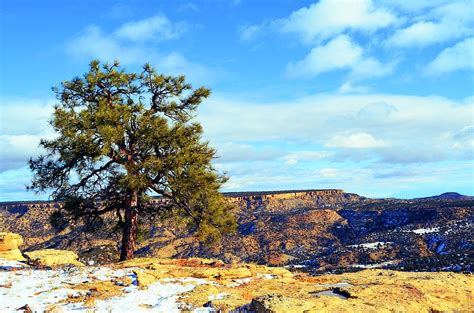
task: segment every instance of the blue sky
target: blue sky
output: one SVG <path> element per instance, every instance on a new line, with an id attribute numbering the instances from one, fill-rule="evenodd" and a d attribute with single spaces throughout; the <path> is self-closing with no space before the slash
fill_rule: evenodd
<path id="1" fill-rule="evenodd" d="M 163 73 L 185 74 L 195 86 L 204 85 L 213 89 L 213 95 L 200 108 L 198 118 L 204 126 L 205 136 L 218 151 L 219 158 L 214 162 L 217 169 L 231 176 L 224 189 L 230 191 L 311 188 L 340 188 L 367 196 L 412 198 L 451 191 L 474 195 L 474 6 L 472 1 L 332 0 L 310 1 L 275 0 L 271 1 L 228 0 L 176 1 L 44 1 L 4 0 L 0 5 L 0 200 L 45 199 L 47 195 L 37 195 L 24 191 L 31 176 L 26 166 L 27 159 L 42 152 L 36 147 L 40 138 L 54 136 L 47 124 L 55 101 L 51 87 L 86 71 L 90 60 L 96 58 L 106 61 L 119 59 L 127 70 L 137 70 L 147 61 Z"/>

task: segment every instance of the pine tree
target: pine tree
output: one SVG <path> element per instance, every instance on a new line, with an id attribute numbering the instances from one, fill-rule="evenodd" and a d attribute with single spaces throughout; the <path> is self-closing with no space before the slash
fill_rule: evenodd
<path id="1" fill-rule="evenodd" d="M 50 123 L 58 135 L 52 140 L 41 140 L 40 145 L 47 153 L 29 161 L 29 165 L 34 174 L 30 189 L 40 192 L 50 191 L 53 199 L 64 203 L 62 210 L 69 219 L 80 220 L 87 226 L 93 226 L 99 222 L 104 214 L 115 214 L 118 227 L 122 230 L 121 260 L 133 258 L 136 242 L 138 216 L 169 215 L 185 218 L 188 227 L 203 240 L 217 239 L 221 233 L 235 228 L 235 221 L 231 211 L 231 205 L 224 200 L 218 190 L 227 178 L 216 172 L 210 163 L 217 152 L 201 139 L 202 126 L 193 120 L 197 108 L 202 101 L 210 95 L 210 91 L 204 87 L 193 89 L 183 76 L 167 76 L 158 73 L 147 63 L 141 73 L 127 73 L 117 61 L 112 64 L 102 64 L 98 61 L 91 61 L 88 73 L 64 82 L 57 88 L 53 88 L 59 102 L 55 107 L 53 117 Z M 161 201 L 151 201 L 150 192 L 158 195 Z"/>

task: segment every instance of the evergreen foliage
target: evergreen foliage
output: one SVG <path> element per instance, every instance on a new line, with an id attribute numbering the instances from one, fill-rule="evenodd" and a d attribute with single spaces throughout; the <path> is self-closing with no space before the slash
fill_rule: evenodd
<path id="1" fill-rule="evenodd" d="M 45 154 L 29 161 L 29 165 L 34 174 L 30 189 L 40 192 L 52 190 L 52 199 L 64 201 L 63 210 L 71 220 L 83 220 L 86 225 L 100 224 L 104 214 L 116 214 L 118 227 L 123 231 L 121 259 L 132 258 L 138 229 L 137 216 L 184 218 L 191 231 L 195 231 L 203 241 L 213 242 L 221 233 L 235 229 L 235 222 L 231 212 L 231 205 L 225 201 L 218 191 L 227 178 L 218 174 L 210 163 L 217 152 L 201 139 L 202 126 L 193 120 L 198 105 L 211 94 L 205 87 L 193 89 L 183 76 L 167 76 L 158 73 L 147 63 L 141 73 L 130 73 L 123 70 L 117 61 L 112 64 L 102 64 L 98 61 L 92 61 L 88 72 L 69 81 L 64 81 L 59 88 L 53 88 L 59 102 L 55 107 L 51 124 L 58 136 L 50 140 L 43 139 L 40 144 L 46 150 Z M 157 203 L 149 196 L 150 192 L 157 194 L 163 199 Z"/>

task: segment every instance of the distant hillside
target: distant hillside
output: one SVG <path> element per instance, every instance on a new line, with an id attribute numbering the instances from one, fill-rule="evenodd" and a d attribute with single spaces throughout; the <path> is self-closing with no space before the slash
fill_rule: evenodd
<path id="1" fill-rule="evenodd" d="M 198 256 L 220 258 L 226 261 L 241 261 L 275 265 L 296 265 L 319 272 L 353 270 L 370 267 L 383 267 L 413 270 L 457 270 L 471 271 L 474 263 L 474 198 L 452 193 L 447 193 L 439 196 L 416 199 L 372 199 L 334 189 L 326 190 L 295 190 L 285 191 L 224 193 L 237 206 L 235 213 L 238 220 L 238 233 L 225 235 L 221 243 L 211 246 L 202 245 L 192 236 L 179 228 L 173 220 L 160 221 L 140 219 L 139 249 L 135 252 L 137 256 L 178 257 Z M 106 263 L 115 260 L 120 243 L 120 233 L 110 233 L 114 221 L 111 216 L 95 233 L 85 235 L 81 225 L 69 225 L 59 232 L 50 225 L 48 216 L 62 205 L 57 202 L 10 202 L 0 204 L 0 231 L 10 231 L 20 233 L 25 239 L 23 250 L 45 248 L 63 248 L 76 250 L 85 262 Z"/>
<path id="2" fill-rule="evenodd" d="M 474 198 L 474 196 L 468 196 L 460 194 L 456 192 L 446 192 L 439 195 L 429 197 L 419 198 L 420 199 L 424 199 L 443 200 L 447 199 L 452 200 L 473 200 Z"/>

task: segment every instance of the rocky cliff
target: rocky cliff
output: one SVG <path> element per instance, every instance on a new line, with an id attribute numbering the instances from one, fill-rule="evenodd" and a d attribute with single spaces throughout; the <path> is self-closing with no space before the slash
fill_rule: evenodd
<path id="1" fill-rule="evenodd" d="M 183 257 L 199 256 L 219 258 L 228 261 L 242 261 L 278 265 L 292 265 L 314 271 L 344 271 L 370 267 L 379 267 L 403 269 L 472 271 L 474 244 L 471 234 L 474 229 L 474 202 L 471 198 L 445 197 L 406 200 L 394 199 L 371 199 L 337 190 L 306 190 L 300 191 L 229 193 L 224 195 L 237 206 L 238 233 L 225 235 L 221 243 L 210 247 L 201 244 L 171 221 L 140 220 L 139 248 L 136 256 Z M 110 233 L 102 229 L 85 235 L 80 225 L 71 225 L 60 231 L 50 226 L 49 217 L 61 204 L 48 202 L 38 203 L 4 203 L 0 205 L 0 231 L 12 231 L 24 235 L 26 249 L 53 248 L 71 249 L 82 255 L 82 261 L 109 262 L 114 260 L 119 243 L 119 234 Z"/>

